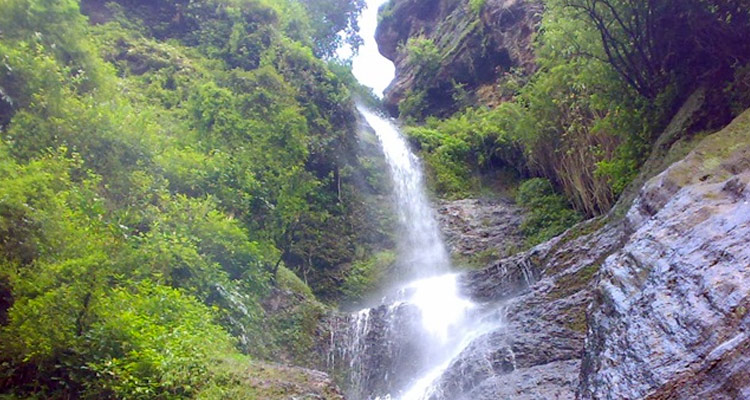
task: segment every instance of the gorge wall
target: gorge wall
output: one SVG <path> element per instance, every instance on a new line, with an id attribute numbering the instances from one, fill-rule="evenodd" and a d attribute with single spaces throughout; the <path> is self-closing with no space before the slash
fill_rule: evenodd
<path id="1" fill-rule="evenodd" d="M 381 10 L 381 19 L 376 35 L 380 52 L 396 65 L 396 78 L 386 91 L 384 100 L 387 109 L 395 115 L 398 111 L 399 103 L 410 95 L 424 91 L 430 115 L 446 115 L 455 110 L 457 91 L 466 91 L 472 99 L 489 105 L 496 104 L 503 99 L 503 94 L 496 85 L 512 69 L 518 69 L 521 74 L 529 74 L 535 69 L 532 42 L 532 38 L 541 19 L 542 3 L 535 0 L 487 0 L 481 10 L 471 7 L 467 1 L 442 0 L 437 1 L 421 0 L 393 0 Z M 434 43 L 440 59 L 438 68 L 426 75 L 410 59 L 406 46 L 409 39 L 415 37 L 424 38 Z"/>
<path id="2" fill-rule="evenodd" d="M 463 290 L 485 308 L 498 310 L 489 317 L 502 319 L 502 326 L 473 340 L 440 378 L 431 399 L 541 399 L 673 399 L 696 398 L 737 399 L 750 397 L 750 383 L 744 374 L 750 362 L 749 342 L 750 254 L 745 244 L 750 232 L 749 186 L 750 180 L 750 110 L 726 128 L 702 140 L 687 156 L 648 181 L 629 205 L 624 219 L 613 215 L 583 222 L 560 236 L 522 253 L 490 263 L 486 268 L 463 274 Z M 468 226 L 454 215 L 463 201 L 444 205 L 442 222 L 449 241 L 458 245 L 482 235 L 482 226 Z M 390 365 L 385 355 L 403 354 L 409 343 L 378 342 L 378 329 L 376 320 L 369 327 L 362 348 L 380 347 L 365 379 L 372 379 L 378 365 Z M 493 212 L 511 224 L 516 214 L 496 208 Z M 499 245 L 505 239 L 496 236 L 490 242 Z M 513 228 L 505 230 L 512 238 Z"/>
<path id="3" fill-rule="evenodd" d="M 430 400 L 493 399 L 683 399 L 687 398 L 750 399 L 750 383 L 745 373 L 750 365 L 750 252 L 745 244 L 750 236 L 750 110 L 739 116 L 728 126 L 715 133 L 694 133 L 706 127 L 711 108 L 703 90 L 686 99 L 652 147 L 651 156 L 610 214 L 578 224 L 560 236 L 513 256 L 504 252 L 506 245 L 520 243 L 519 227 L 522 213 L 514 204 L 467 199 L 440 204 L 442 230 L 453 253 L 467 259 L 492 249 L 486 267 L 462 274 L 463 291 L 486 310 L 496 310 L 487 317 L 502 320 L 501 327 L 473 339 L 436 382 Z M 541 5 L 536 2 L 487 0 L 477 13 L 464 1 L 395 0 L 383 9 L 377 36 L 381 52 L 398 66 L 396 79 L 386 92 L 385 105 L 394 114 L 409 95 L 423 90 L 431 115 L 444 116 L 454 111 L 456 84 L 468 90 L 474 104 L 493 106 L 503 101 L 502 75 L 515 67 L 523 75 L 535 70 L 531 39 L 540 22 Z M 408 354 L 414 343 L 381 342 L 382 321 L 369 321 L 364 336 L 347 330 L 348 341 L 376 351 L 364 378 L 375 388 L 378 381 L 395 378 L 381 374 L 383 365 L 394 365 L 393 354 Z M 411 38 L 428 38 L 442 55 L 435 73 L 426 77 L 410 60 L 406 47 Z M 333 347 L 341 356 L 341 369 L 353 355 Z M 394 312 L 382 307 L 381 313 Z"/>

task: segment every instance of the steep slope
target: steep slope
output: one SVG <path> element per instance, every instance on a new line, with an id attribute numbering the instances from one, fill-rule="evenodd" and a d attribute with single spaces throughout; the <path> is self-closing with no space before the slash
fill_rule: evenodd
<path id="1" fill-rule="evenodd" d="M 744 375 L 748 365 L 748 316 L 750 256 L 745 245 L 750 233 L 747 185 L 750 181 L 750 110 L 725 129 L 704 139 L 688 156 L 649 181 L 639 193 L 623 220 L 614 215 L 582 223 L 559 237 L 520 254 L 490 264 L 487 268 L 464 275 L 465 290 L 475 299 L 502 311 L 503 327 L 473 341 L 439 380 L 435 399 L 485 399 L 511 397 L 515 399 L 561 398 L 634 399 L 674 399 L 701 397 L 731 399 L 748 397 L 748 382 Z"/>
<path id="2" fill-rule="evenodd" d="M 532 37 L 540 21 L 542 7 L 537 0 L 489 0 L 482 2 L 443 0 L 438 1 L 422 0 L 393 0 L 381 10 L 381 19 L 376 36 L 381 53 L 396 64 L 396 78 L 385 92 L 385 106 L 395 115 L 401 102 L 411 96 L 422 96 L 427 105 L 425 114 L 446 115 L 456 110 L 455 97 L 465 92 L 483 104 L 496 104 L 503 96 L 495 84 L 514 68 L 528 75 L 535 69 L 532 45 Z M 414 38 L 422 38 L 434 44 L 438 64 L 429 72 L 410 56 L 409 41 Z"/>
<path id="3" fill-rule="evenodd" d="M 279 365 L 320 366 L 323 361 L 314 350 L 320 317 L 341 294 L 339 283 L 353 275 L 353 265 L 389 243 L 385 178 L 378 171 L 379 150 L 359 135 L 352 93 L 357 88 L 347 67 L 316 57 L 338 44 L 339 36 L 326 36 L 326 29 L 345 30 L 356 2 L 344 0 L 341 7 L 308 9 L 303 1 L 234 0 L 189 1 L 11 0 L 0 3 L 0 195 L 0 398 L 248 398 L 341 397 L 324 373 Z M 319 14 L 340 13 L 335 23 Z"/>
<path id="4" fill-rule="evenodd" d="M 750 193 L 746 190 L 750 181 L 750 112 L 745 112 L 726 128 L 704 140 L 687 157 L 647 183 L 627 215 L 625 223 L 631 235 L 624 247 L 606 260 L 602 266 L 590 314 L 581 387 L 581 397 L 602 399 L 635 398 L 664 399 L 687 398 L 735 399 L 750 397 L 750 382 L 745 374 L 750 364 L 750 313 L 750 254 L 747 243 L 750 232 Z"/>

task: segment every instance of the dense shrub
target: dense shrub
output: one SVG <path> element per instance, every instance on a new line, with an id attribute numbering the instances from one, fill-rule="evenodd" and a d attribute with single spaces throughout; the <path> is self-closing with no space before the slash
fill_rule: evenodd
<path id="1" fill-rule="evenodd" d="M 526 243 L 530 246 L 543 242 L 562 233 L 581 220 L 581 215 L 571 208 L 564 197 L 556 193 L 548 180 L 541 178 L 534 178 L 524 182 L 519 186 L 516 197 L 516 202 L 527 210 L 527 214 L 521 226 L 521 230 L 526 237 Z"/>
<path id="2" fill-rule="evenodd" d="M 235 392 L 242 363 L 249 365 L 238 349 L 257 357 L 278 357 L 288 361 L 312 362 L 313 336 L 324 308 L 295 272 L 312 279 L 354 259 L 354 242 L 369 252 L 378 247 L 364 214 L 357 209 L 365 196 L 354 179 L 342 172 L 359 168 L 351 94 L 343 80 L 345 73 L 334 74 L 315 54 L 326 54 L 342 42 L 336 34 L 343 29 L 356 43 L 356 26 L 351 26 L 363 3 L 346 0 L 315 4 L 298 1 L 243 0 L 116 2 L 82 1 L 82 7 L 98 25 L 90 25 L 76 1 L 12 0 L 0 3 L 0 331 L 0 396 L 34 398 L 189 398 Z M 271 295 L 295 301 L 288 309 L 268 311 L 263 302 Z M 309 19 L 310 12 L 331 17 L 325 21 Z"/>

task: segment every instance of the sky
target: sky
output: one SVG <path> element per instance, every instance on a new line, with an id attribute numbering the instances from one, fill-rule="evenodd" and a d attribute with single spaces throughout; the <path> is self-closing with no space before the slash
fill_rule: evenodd
<path id="1" fill-rule="evenodd" d="M 394 77 L 394 68 L 393 64 L 379 53 L 374 37 L 377 24 L 377 14 L 379 6 L 389 0 L 367 0 L 367 8 L 364 10 L 360 19 L 360 34 L 364 41 L 364 45 L 359 49 L 359 53 L 353 60 L 353 72 L 356 78 L 364 85 L 373 88 L 376 95 L 381 96 L 383 91 L 387 87 Z"/>

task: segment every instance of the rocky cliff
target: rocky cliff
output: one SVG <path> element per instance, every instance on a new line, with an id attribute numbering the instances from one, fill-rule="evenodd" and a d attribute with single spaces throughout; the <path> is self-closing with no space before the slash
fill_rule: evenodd
<path id="1" fill-rule="evenodd" d="M 750 365 L 750 250 L 747 245 L 750 234 L 750 147 L 750 112 L 745 112 L 724 130 L 707 138 L 685 158 L 646 184 L 624 221 L 629 237 L 625 245 L 603 263 L 590 312 L 580 391 L 582 399 L 666 399 L 689 398 L 733 399 L 750 398 L 750 380 L 746 374 Z"/>
<path id="2" fill-rule="evenodd" d="M 542 3 L 535 0 L 486 0 L 482 7 L 473 6 L 469 0 L 393 0 L 381 10 L 381 20 L 376 35 L 380 52 L 396 65 L 396 78 L 385 92 L 385 106 L 396 115 L 399 103 L 411 94 L 422 91 L 432 116 L 450 113 L 456 105 L 454 98 L 465 93 L 477 101 L 487 104 L 496 104 L 504 96 L 496 85 L 510 69 L 516 69 L 526 74 L 535 69 L 532 45 L 532 37 L 541 19 Z M 440 60 L 437 70 L 429 74 L 420 74 L 419 68 L 410 62 L 406 46 L 409 38 L 423 37 L 435 44 Z"/>
<path id="3" fill-rule="evenodd" d="M 704 139 L 683 159 L 651 179 L 637 193 L 624 218 L 613 215 L 580 224 L 559 237 L 520 254 L 490 263 L 486 268 L 465 274 L 463 281 L 466 293 L 490 309 L 501 310 L 502 327 L 473 340 L 443 376 L 432 399 L 575 399 L 681 399 L 690 398 L 739 399 L 750 398 L 750 381 L 746 375 L 750 362 L 750 252 L 747 246 L 750 228 L 750 110 L 726 128 Z M 460 218 L 442 218 L 456 251 L 463 239 L 470 240 L 477 230 L 463 228 Z M 684 112 L 679 114 L 672 129 L 687 128 Z M 455 206 L 443 205 L 443 213 Z M 692 107 L 689 101 L 683 111 Z"/>
<path id="4" fill-rule="evenodd" d="M 524 238 L 520 230 L 520 226 L 523 220 L 524 210 L 516 205 L 509 199 L 499 198 L 497 199 L 465 199 L 441 202 L 437 209 L 443 235 L 447 245 L 457 264 L 465 264 L 482 267 L 492 259 L 503 258 L 509 255 L 515 250 L 522 247 Z"/>

